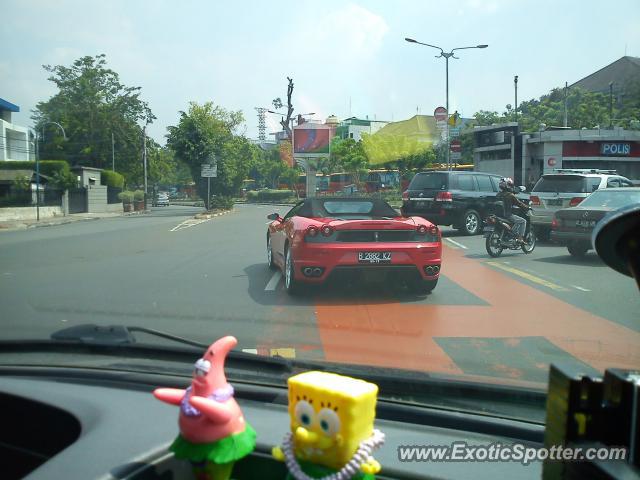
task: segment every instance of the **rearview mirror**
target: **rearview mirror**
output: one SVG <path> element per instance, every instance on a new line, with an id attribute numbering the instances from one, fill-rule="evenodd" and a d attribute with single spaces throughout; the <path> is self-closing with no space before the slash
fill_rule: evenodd
<path id="1" fill-rule="evenodd" d="M 272 220 L 278 220 L 280 219 L 280 215 L 277 213 L 272 213 L 267 216 L 267 219 Z"/>

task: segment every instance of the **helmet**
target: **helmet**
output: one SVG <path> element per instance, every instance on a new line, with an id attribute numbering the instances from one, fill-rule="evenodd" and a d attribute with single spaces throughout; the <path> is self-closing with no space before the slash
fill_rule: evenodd
<path id="1" fill-rule="evenodd" d="M 514 188 L 514 182 L 511 178 L 507 177 L 502 177 L 499 183 L 499 188 L 504 191 L 511 190 Z"/>

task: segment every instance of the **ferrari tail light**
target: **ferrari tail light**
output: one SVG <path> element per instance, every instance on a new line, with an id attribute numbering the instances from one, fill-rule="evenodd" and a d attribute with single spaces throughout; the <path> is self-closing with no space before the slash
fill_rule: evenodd
<path id="1" fill-rule="evenodd" d="M 409 200 L 409 192 L 405 190 L 404 192 L 403 190 L 402 196 L 402 200 Z"/>
<path id="2" fill-rule="evenodd" d="M 416 229 L 417 233 L 420 235 L 424 235 L 426 234 L 428 230 L 427 226 L 423 225 L 418 225 Z"/>
<path id="3" fill-rule="evenodd" d="M 439 232 L 439 230 L 437 226 L 433 225 L 428 228 L 428 230 L 429 234 L 433 236 L 438 236 Z"/>
<path id="4" fill-rule="evenodd" d="M 530 204 L 533 205 L 541 205 L 540 199 L 538 196 L 532 195 L 530 197 Z"/>
<path id="5" fill-rule="evenodd" d="M 323 225 L 320 229 L 321 234 L 326 237 L 328 237 L 332 235 L 334 231 L 333 227 L 332 227 L 329 225 Z"/>
<path id="6" fill-rule="evenodd" d="M 573 197 L 570 201 L 569 206 L 571 207 L 576 206 L 582 202 L 584 198 L 580 197 Z"/>
<path id="7" fill-rule="evenodd" d="M 435 198 L 436 201 L 447 202 L 451 202 L 453 201 L 452 194 L 451 192 L 445 191 L 443 192 L 438 192 L 438 193 Z"/>
<path id="8" fill-rule="evenodd" d="M 310 237 L 315 237 L 318 235 L 319 231 L 317 227 L 313 226 L 309 226 L 306 231 L 306 235 Z"/>

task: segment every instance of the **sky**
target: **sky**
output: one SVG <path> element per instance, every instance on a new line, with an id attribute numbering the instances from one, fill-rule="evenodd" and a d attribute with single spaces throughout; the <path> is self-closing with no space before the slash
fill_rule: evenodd
<path id="1" fill-rule="evenodd" d="M 257 107 L 270 107 L 275 96 L 286 100 L 287 75 L 294 79 L 293 103 L 296 113 L 313 112 L 319 121 L 333 114 L 342 119 L 350 116 L 391 121 L 406 120 L 417 113 L 431 115 L 436 107 L 445 104 L 445 63 L 438 50 L 405 42 L 405 36 L 439 46 L 446 50 L 487 43 L 489 48 L 462 50 L 449 63 L 450 109 L 470 118 L 477 110 L 502 110 L 514 101 L 513 76 L 518 75 L 518 100 L 536 98 L 555 87 L 574 82 L 626 55 L 640 56 L 640 0 L 570 0 L 342 1 L 267 1 L 64 0 L 2 1 L 3 25 L 0 31 L 0 97 L 20 106 L 21 112 L 13 116 L 14 123 L 31 126 L 30 114 L 37 102 L 50 98 L 56 91 L 42 65 L 68 65 L 81 56 L 105 53 L 109 67 L 116 71 L 125 85 L 142 87 L 142 95 L 158 119 L 149 128 L 150 136 L 164 145 L 167 126 L 174 125 L 191 101 L 202 103 L 209 101 L 228 109 L 243 111 L 246 123 L 242 130 L 249 138 L 257 138 Z M 267 115 L 268 132 L 279 130 L 277 115 Z"/>

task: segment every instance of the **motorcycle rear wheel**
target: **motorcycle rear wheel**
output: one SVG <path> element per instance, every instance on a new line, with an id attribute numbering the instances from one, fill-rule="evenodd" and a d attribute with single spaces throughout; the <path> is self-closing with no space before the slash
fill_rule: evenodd
<path id="1" fill-rule="evenodd" d="M 496 258 L 500 256 L 504 248 L 501 245 L 501 236 L 499 232 L 494 231 L 491 235 L 486 238 L 485 244 L 487 253 L 493 258 Z"/>

